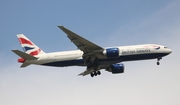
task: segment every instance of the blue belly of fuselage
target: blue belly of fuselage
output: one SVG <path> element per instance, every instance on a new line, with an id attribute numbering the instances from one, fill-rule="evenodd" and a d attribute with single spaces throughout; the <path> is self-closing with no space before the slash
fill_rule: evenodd
<path id="1" fill-rule="evenodd" d="M 168 55 L 165 53 L 156 53 L 152 54 L 146 54 L 130 55 L 121 56 L 117 58 L 100 59 L 96 59 L 95 63 L 96 62 L 98 64 L 108 64 L 106 63 L 112 64 L 112 62 L 118 62 L 116 63 L 120 62 L 129 61 L 141 60 L 154 59 L 162 57 Z M 85 64 L 83 59 L 77 59 L 75 60 L 71 60 L 61 61 L 57 61 L 43 64 L 41 65 L 50 66 L 60 67 L 73 66 L 87 66 L 88 62 Z"/>

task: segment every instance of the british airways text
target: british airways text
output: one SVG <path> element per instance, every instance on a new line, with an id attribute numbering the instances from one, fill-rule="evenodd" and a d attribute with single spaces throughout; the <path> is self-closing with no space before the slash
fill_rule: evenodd
<path id="1" fill-rule="evenodd" d="M 146 53 L 151 52 L 150 49 L 138 49 L 134 50 L 125 50 L 127 51 L 122 50 L 122 54 L 128 54 L 141 53 Z"/>

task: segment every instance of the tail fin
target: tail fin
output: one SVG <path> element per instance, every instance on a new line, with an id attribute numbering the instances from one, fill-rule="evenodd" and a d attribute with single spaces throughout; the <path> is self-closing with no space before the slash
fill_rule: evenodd
<path id="1" fill-rule="evenodd" d="M 24 35 L 22 34 L 18 34 L 17 36 L 20 43 L 25 53 L 30 54 L 28 55 L 35 56 L 41 54 L 42 54 L 46 53 L 43 51 L 36 45 Z"/>

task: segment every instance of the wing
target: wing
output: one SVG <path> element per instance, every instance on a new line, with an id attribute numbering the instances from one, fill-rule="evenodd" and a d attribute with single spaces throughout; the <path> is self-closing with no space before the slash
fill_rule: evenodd
<path id="1" fill-rule="evenodd" d="M 69 30 L 62 26 L 58 26 L 62 31 L 66 33 L 68 38 L 82 51 L 84 52 L 83 58 L 85 62 L 85 64 L 88 60 L 93 61 L 94 61 L 97 56 L 97 54 L 98 54 L 104 51 L 105 50 L 101 47 L 95 44 L 84 38 Z"/>
<path id="2" fill-rule="evenodd" d="M 86 53 L 97 50 L 103 50 L 103 48 L 91 42 L 84 38 L 69 30 L 62 26 L 58 26 L 62 31 L 66 33 L 68 38 L 81 50 L 85 53 Z"/>

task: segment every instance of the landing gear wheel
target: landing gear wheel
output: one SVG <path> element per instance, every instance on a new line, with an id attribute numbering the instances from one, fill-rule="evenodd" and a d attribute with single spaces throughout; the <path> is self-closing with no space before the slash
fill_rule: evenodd
<path id="1" fill-rule="evenodd" d="M 97 74 L 98 73 L 94 72 L 94 76 L 97 76 Z"/>
<path id="2" fill-rule="evenodd" d="M 93 76 L 94 78 L 94 74 L 93 73 L 90 74 L 92 78 Z"/>
<path id="3" fill-rule="evenodd" d="M 99 71 L 95 71 L 89 74 L 91 75 L 89 76 L 93 77 L 99 75 L 101 75 L 101 72 Z"/>
<path id="4" fill-rule="evenodd" d="M 157 62 L 157 65 L 160 65 L 160 62 Z"/>
<path id="5" fill-rule="evenodd" d="M 99 71 L 96 72 L 98 73 L 96 74 L 101 75 L 101 72 Z"/>
<path id="6" fill-rule="evenodd" d="M 159 61 L 163 58 L 159 57 L 161 58 L 157 58 L 157 65 L 160 65 L 160 62 Z"/>

